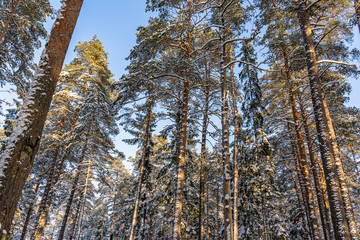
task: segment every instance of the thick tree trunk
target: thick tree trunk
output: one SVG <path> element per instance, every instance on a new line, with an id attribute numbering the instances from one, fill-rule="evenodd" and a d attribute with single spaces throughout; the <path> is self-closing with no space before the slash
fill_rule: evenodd
<path id="1" fill-rule="evenodd" d="M 316 53 L 313 41 L 310 19 L 306 6 L 306 2 L 295 0 L 298 10 L 298 15 L 303 38 L 309 76 L 310 87 L 317 130 L 320 146 L 320 150 L 323 161 L 330 206 L 335 235 L 335 239 L 359 239 L 359 235 L 354 216 L 349 193 L 347 186 L 344 172 L 336 140 L 335 133 L 327 104 L 323 93 L 321 81 L 319 75 L 317 64 Z"/>
<path id="2" fill-rule="evenodd" d="M 17 7 L 20 2 L 20 0 L 13 0 L 11 7 L 5 20 L 3 21 L 5 22 L 1 22 L 0 40 L 0 49 L 2 48 L 4 39 L 4 36 L 8 28 L 12 18 L 15 12 Z"/>
<path id="3" fill-rule="evenodd" d="M 179 154 L 177 172 L 177 188 L 175 204 L 175 213 L 174 220 L 173 239 L 176 240 L 181 240 L 181 229 L 182 207 L 183 191 L 185 171 L 185 157 L 186 153 L 187 133 L 187 127 L 188 109 L 189 99 L 190 85 L 189 80 L 184 80 L 184 85 L 182 105 L 181 127 L 180 131 Z"/>
<path id="4" fill-rule="evenodd" d="M 144 134 L 144 142 L 142 156 L 141 158 L 140 169 L 138 187 L 137 192 L 132 221 L 132 223 L 129 240 L 134 240 L 135 238 L 137 220 L 138 212 L 140 204 L 141 193 L 142 191 L 142 186 L 144 178 L 145 168 L 146 159 L 148 156 L 149 147 L 150 139 L 150 130 L 152 114 L 152 108 L 153 104 L 151 99 L 150 98 L 147 102 L 148 106 L 147 113 L 147 117 L 145 125 Z M 151 98 L 151 96 L 148 97 Z"/>
<path id="5" fill-rule="evenodd" d="M 66 0 L 56 20 L 48 41 L 43 52 L 38 69 L 35 74 L 34 78 L 18 119 L 0 161 L 0 174 L 1 178 L 0 197 L 0 236 L 8 235 L 11 228 L 11 224 L 23 187 L 32 167 L 35 155 L 37 151 L 45 122 L 58 79 L 68 47 L 74 29 L 79 15 L 83 0 Z"/>

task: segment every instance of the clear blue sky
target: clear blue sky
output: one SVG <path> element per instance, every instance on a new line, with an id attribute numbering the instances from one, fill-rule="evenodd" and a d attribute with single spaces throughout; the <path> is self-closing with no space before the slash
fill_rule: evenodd
<path id="1" fill-rule="evenodd" d="M 134 46 L 136 38 L 136 30 L 138 26 L 147 24 L 147 21 L 151 14 L 145 12 L 145 4 L 146 0 L 85 0 L 69 49 L 65 62 L 68 62 L 75 57 L 73 50 L 75 45 L 80 41 L 85 41 L 89 40 L 96 34 L 103 43 L 106 51 L 109 53 L 110 70 L 115 74 L 115 79 L 117 79 L 123 74 L 128 63 L 125 59 L 129 54 L 130 49 Z M 127 138 L 130 136 L 122 131 L 116 139 L 116 145 L 119 150 L 124 152 L 127 156 L 134 155 L 137 146 L 129 146 L 121 141 L 122 138 Z M 360 107 L 360 80 L 350 79 L 353 89 L 348 106 L 355 106 Z M 353 45 L 360 49 L 360 37 L 355 27 L 356 34 Z M 59 0 L 49 0 L 55 9 L 59 9 L 61 5 Z M 47 29 L 51 29 L 53 21 L 47 22 Z"/>

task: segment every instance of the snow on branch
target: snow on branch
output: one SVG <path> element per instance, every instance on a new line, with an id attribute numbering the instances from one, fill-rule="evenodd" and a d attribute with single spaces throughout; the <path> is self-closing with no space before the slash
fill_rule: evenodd
<path id="1" fill-rule="evenodd" d="M 318 64 L 325 63 L 330 63 L 342 65 L 353 66 L 357 66 L 353 63 L 348 63 L 339 61 L 329 60 L 321 60 L 317 62 Z"/>
<path id="2" fill-rule="evenodd" d="M 226 44 L 238 41 L 249 41 L 253 39 L 252 37 L 250 38 L 238 38 L 230 39 L 226 41 L 223 42 L 223 45 L 227 45 Z"/>
<path id="3" fill-rule="evenodd" d="M 235 63 L 240 63 L 252 66 L 257 69 L 262 71 L 273 72 L 281 72 L 278 70 L 272 70 L 264 69 L 259 67 L 254 64 L 240 60 L 235 60 L 231 62 L 230 62 L 226 65 L 221 68 L 225 69 L 228 68 L 230 66 Z"/>
<path id="4" fill-rule="evenodd" d="M 306 7 L 306 10 L 309 10 L 312 6 L 321 1 L 322 0 L 317 0 L 313 2 Z"/>

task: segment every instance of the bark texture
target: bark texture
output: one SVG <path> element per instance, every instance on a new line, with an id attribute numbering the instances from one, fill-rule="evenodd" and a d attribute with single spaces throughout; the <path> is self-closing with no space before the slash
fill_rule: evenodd
<path id="1" fill-rule="evenodd" d="M 189 80 L 184 80 L 184 86 L 182 104 L 181 128 L 180 130 L 179 153 L 178 163 L 177 176 L 177 188 L 175 204 L 175 213 L 173 235 L 173 240 L 181 240 L 181 227 L 182 209 L 183 189 L 184 185 L 185 167 L 186 144 L 187 140 L 187 127 L 188 109 L 189 99 L 190 85 Z"/>
<path id="2" fill-rule="evenodd" d="M 359 239 L 359 235 L 354 216 L 344 172 L 336 140 L 335 133 L 327 104 L 323 92 L 317 64 L 316 53 L 313 40 L 310 19 L 307 9 L 306 2 L 295 0 L 303 38 L 309 76 L 309 80 L 316 125 L 318 138 L 320 145 L 320 151 L 323 161 L 326 182 L 329 199 L 332 220 L 334 229 L 335 239 Z"/>
<path id="3" fill-rule="evenodd" d="M 39 66 L 35 74 L 21 112 L 19 118 L 16 123 L 0 162 L 0 174 L 1 178 L 0 195 L 0 225 L 1 223 L 0 236 L 10 234 L 11 224 L 23 187 L 32 167 L 35 155 L 38 149 L 42 133 L 47 115 L 67 50 L 84 0 L 66 0 L 63 5 L 56 20 L 45 48 L 41 57 Z"/>

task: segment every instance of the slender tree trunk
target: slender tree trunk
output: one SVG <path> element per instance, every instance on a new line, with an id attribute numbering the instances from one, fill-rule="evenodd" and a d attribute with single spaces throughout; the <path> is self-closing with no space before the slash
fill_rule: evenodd
<path id="1" fill-rule="evenodd" d="M 326 178 L 327 189 L 329 197 L 330 206 L 335 235 L 335 239 L 359 239 L 359 235 L 356 222 L 354 217 L 353 210 L 342 164 L 336 140 L 335 133 L 327 104 L 323 94 L 322 85 L 319 75 L 316 56 L 316 52 L 313 41 L 310 19 L 307 9 L 306 2 L 295 0 L 298 10 L 298 15 L 303 38 L 309 76 L 310 87 L 317 130 L 320 147 L 320 151 L 322 156 Z"/>
<path id="2" fill-rule="evenodd" d="M 233 221 L 232 212 L 231 189 L 231 166 L 230 161 L 229 138 L 229 91 L 226 76 L 225 62 L 226 54 L 226 44 L 225 46 L 226 39 L 225 24 L 225 20 L 223 15 L 221 15 L 220 18 L 222 28 L 220 28 L 221 35 L 220 52 L 220 79 L 222 91 L 222 151 L 223 173 L 223 184 L 224 206 L 224 240 L 233 240 Z M 223 10 L 223 6 L 220 7 L 220 12 L 224 11 Z"/>
<path id="3" fill-rule="evenodd" d="M 233 158 L 234 164 L 234 204 L 233 202 L 234 208 L 233 210 L 234 214 L 234 240 L 238 239 L 238 206 L 239 184 L 239 150 L 238 152 L 239 144 L 239 134 L 240 130 L 239 125 L 239 120 L 237 102 L 236 86 L 235 81 L 233 67 L 233 65 L 231 65 L 231 76 L 232 90 L 233 108 L 234 124 L 235 128 L 234 135 L 234 154 Z M 230 54 L 230 63 L 232 60 L 232 55 L 233 47 L 231 47 Z"/>
<path id="4" fill-rule="evenodd" d="M 209 240 L 209 226 L 210 222 L 209 224 L 210 219 L 208 218 L 210 218 L 209 213 L 209 187 L 207 184 L 206 189 L 205 205 L 206 215 L 206 238 L 204 239 Z"/>
<path id="5" fill-rule="evenodd" d="M 219 201 L 220 195 L 220 191 L 218 183 L 219 179 L 217 178 L 218 181 L 216 183 L 217 186 L 216 191 L 216 226 L 215 239 L 218 240 L 220 239 L 220 210 Z"/>
<path id="6" fill-rule="evenodd" d="M 26 236 L 27 230 L 30 220 L 32 214 L 33 208 L 35 204 L 35 201 L 32 201 L 27 212 L 26 218 L 24 224 L 22 232 L 20 239 L 20 240 L 24 240 Z M 41 172 L 41 173 L 39 177 L 34 191 L 35 195 L 36 196 L 38 192 L 40 185 L 44 172 L 44 167 L 43 165 Z"/>
<path id="7" fill-rule="evenodd" d="M 81 200 L 80 199 L 82 211 L 80 211 L 79 224 L 78 238 L 76 239 L 80 239 L 82 227 L 83 217 L 85 211 L 86 199 L 88 190 L 88 186 L 90 178 L 91 173 L 92 161 L 93 154 L 92 150 L 94 146 L 93 145 L 90 151 L 90 154 L 88 166 L 85 182 L 85 188 L 82 195 Z M 93 132 L 92 136 L 94 134 Z M 93 138 L 92 141 L 93 143 Z"/>
<path id="8" fill-rule="evenodd" d="M 189 80 L 184 80 L 184 86 L 182 104 L 181 128 L 180 131 L 179 154 L 178 164 L 177 171 L 177 190 L 175 204 L 175 214 L 174 221 L 173 240 L 181 240 L 181 226 L 182 210 L 183 188 L 184 184 L 185 166 L 186 143 L 187 141 L 187 129 L 188 107 L 189 99 L 190 85 Z"/>
<path id="9" fill-rule="evenodd" d="M 152 114 L 152 109 L 153 103 L 151 99 L 151 95 L 150 93 L 149 98 L 147 104 L 148 105 L 147 114 L 147 118 L 145 123 L 144 136 L 144 140 L 143 151 L 141 159 L 140 168 L 138 187 L 137 192 L 134 210 L 132 221 L 132 223 L 129 240 L 134 240 L 135 238 L 137 220 L 138 212 L 140 204 L 142 190 L 142 186 L 144 178 L 145 168 L 146 159 L 148 156 L 149 147 L 150 139 L 150 130 Z"/>
<path id="10" fill-rule="evenodd" d="M 3 23 L 2 21 L 1 23 L 0 40 L 0 49 L 2 48 L 4 41 L 4 36 L 8 28 L 12 18 L 15 12 L 17 7 L 20 2 L 20 0 L 13 0 L 12 2 L 11 9 L 10 9 L 6 18 Z"/>
<path id="11" fill-rule="evenodd" d="M 77 187 L 78 182 L 80 178 L 82 163 L 85 157 L 85 156 L 87 149 L 87 143 L 88 139 L 86 139 L 86 141 L 82 150 L 82 152 L 79 160 L 75 177 L 72 186 L 70 194 L 66 207 L 65 212 L 60 230 L 58 237 L 58 240 L 63 240 L 67 223 L 68 218 L 70 214 L 72 204 L 75 194 Z"/>
<path id="12" fill-rule="evenodd" d="M 206 157 L 206 149 L 207 133 L 208 123 L 209 101 L 209 89 L 207 86 L 206 89 L 204 93 L 205 97 L 205 106 L 203 112 L 202 134 L 201 146 L 200 167 L 200 191 L 199 212 L 199 223 L 200 227 L 199 236 L 199 240 L 203 240 L 205 235 L 205 230 L 204 226 L 205 220 L 205 215 L 204 211 L 205 203 L 205 174 L 204 169 Z M 206 74 L 208 77 L 208 72 Z"/>
<path id="13" fill-rule="evenodd" d="M 0 236 L 7 236 L 11 229 L 11 224 L 24 184 L 30 173 L 39 144 L 45 122 L 58 79 L 69 43 L 79 15 L 83 0 L 66 0 L 56 20 L 48 41 L 46 45 L 37 71 L 31 84 L 30 89 L 23 106 L 19 117 L 11 134 L 7 145 L 0 160 L 0 174 L 1 178 L 0 197 Z"/>
<path id="14" fill-rule="evenodd" d="M 116 210 L 115 212 L 117 198 L 117 194 L 118 180 L 118 175 L 117 173 L 115 187 L 114 192 L 114 196 L 113 205 L 111 221 L 110 230 L 110 240 L 113 240 L 114 236 L 114 228 L 115 220 L 115 216 Z"/>
<path id="15" fill-rule="evenodd" d="M 81 203 L 80 199 L 78 199 L 76 207 L 72 214 L 70 224 L 69 222 L 69 227 L 70 227 L 68 231 L 68 239 L 72 239 L 73 238 L 73 234 L 76 230 L 76 228 L 80 212 Z M 81 194 L 80 192 L 79 194 Z"/>
<path id="16" fill-rule="evenodd" d="M 304 107 L 302 103 L 302 99 L 300 95 L 298 95 L 299 102 L 301 114 L 303 122 L 303 127 L 305 132 L 307 143 L 308 150 L 310 158 L 311 167 L 312 171 L 313 179 L 315 186 L 316 193 L 322 225 L 325 240 L 329 240 L 332 239 L 330 232 L 331 226 L 330 228 L 329 216 L 327 213 L 326 207 L 325 200 L 321 192 L 320 185 L 320 180 L 319 175 L 317 169 L 318 169 L 313 150 L 310 132 L 309 132 L 307 119 Z"/>
<path id="17" fill-rule="evenodd" d="M 355 13 L 356 15 L 358 27 L 359 29 L 359 34 L 360 32 L 360 5 L 359 0 L 354 0 Z"/>

